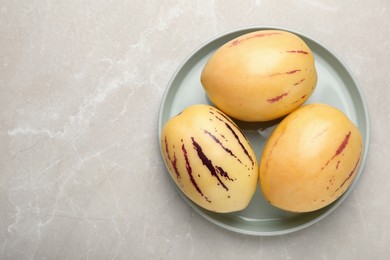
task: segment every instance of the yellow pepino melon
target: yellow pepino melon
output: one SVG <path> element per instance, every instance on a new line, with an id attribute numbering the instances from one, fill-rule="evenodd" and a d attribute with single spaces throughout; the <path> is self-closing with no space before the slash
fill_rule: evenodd
<path id="1" fill-rule="evenodd" d="M 295 34 L 281 30 L 262 30 L 243 35 L 224 44 L 212 55 L 203 69 L 201 76 L 201 83 L 208 96 L 215 106 L 231 117 L 244 121 L 267 121 L 279 118 L 291 112 L 305 102 L 311 95 L 315 88 L 317 81 L 317 75 L 313 53 L 303 40 Z"/>
<path id="2" fill-rule="evenodd" d="M 245 136 L 233 121 L 221 111 L 211 106 L 205 105 L 194 105 L 188 107 L 179 114 L 171 119 L 164 125 L 161 136 L 161 151 L 170 174 L 175 183 L 188 198 L 198 205 L 211 211 L 224 213 L 245 209 L 252 197 L 258 184 L 258 165 L 256 156 L 251 146 Z"/>

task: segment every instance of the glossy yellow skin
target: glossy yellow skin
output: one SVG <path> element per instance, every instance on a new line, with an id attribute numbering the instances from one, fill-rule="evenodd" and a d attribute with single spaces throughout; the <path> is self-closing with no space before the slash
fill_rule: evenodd
<path id="1" fill-rule="evenodd" d="M 258 165 L 256 156 L 250 144 L 232 120 L 216 108 L 206 105 L 194 105 L 187 108 L 178 115 L 170 119 L 163 128 L 161 136 L 161 148 L 164 160 L 172 178 L 176 184 L 187 197 L 198 205 L 211 211 L 224 213 L 242 210 L 249 204 L 258 184 Z"/>
<path id="2" fill-rule="evenodd" d="M 201 75 L 201 81 L 204 88 L 211 101 L 220 109 L 230 116 L 243 121 L 269 121 L 286 115 L 304 103 L 310 96 L 314 90 L 317 82 L 317 74 L 312 52 L 302 39 L 291 33 L 279 30 L 264 30 L 243 35 L 225 44 L 216 51 L 206 64 Z"/>
<path id="3" fill-rule="evenodd" d="M 320 104 L 309 104 L 298 109 L 289 115 L 276 127 L 267 141 L 261 158 L 259 172 L 261 188 L 266 199 L 273 205 L 282 209 L 295 212 L 307 212 L 317 210 L 330 204 L 342 195 L 348 188 L 357 174 L 360 164 L 362 153 L 362 139 L 359 129 L 348 119 L 344 113 L 328 105 Z"/>

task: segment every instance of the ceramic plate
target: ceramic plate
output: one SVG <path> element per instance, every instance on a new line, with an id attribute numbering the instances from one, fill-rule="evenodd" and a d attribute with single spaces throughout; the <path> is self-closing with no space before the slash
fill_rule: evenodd
<path id="1" fill-rule="evenodd" d="M 306 103 L 312 103 L 317 102 L 329 104 L 341 110 L 357 125 L 361 132 L 364 140 L 364 147 L 362 163 L 357 175 L 349 189 L 336 201 L 332 204 L 315 212 L 298 214 L 284 211 L 276 208 L 266 202 L 258 188 L 252 200 L 246 209 L 238 212 L 225 214 L 216 213 L 200 208 L 192 202 L 176 187 L 167 170 L 167 175 L 176 189 L 182 196 L 185 202 L 189 204 L 195 211 L 213 223 L 229 230 L 245 234 L 262 236 L 284 234 L 299 230 L 309 226 L 322 219 L 335 209 L 345 200 L 360 178 L 367 154 L 369 138 L 369 123 L 367 107 L 362 94 L 357 83 L 347 68 L 332 52 L 317 41 L 298 32 L 282 28 L 268 27 L 251 27 L 227 33 L 213 39 L 199 47 L 184 61 L 173 76 L 164 95 L 161 106 L 158 125 L 158 138 L 160 138 L 162 128 L 169 119 L 187 107 L 194 104 L 211 104 L 206 95 L 200 81 L 201 72 L 209 57 L 223 44 L 241 35 L 258 30 L 275 29 L 280 29 L 292 32 L 301 37 L 311 49 L 315 57 L 315 64 L 318 75 L 318 81 L 315 91 Z M 240 125 L 249 139 L 259 159 L 266 139 L 276 125 L 269 125 L 261 130 L 245 125 Z"/>

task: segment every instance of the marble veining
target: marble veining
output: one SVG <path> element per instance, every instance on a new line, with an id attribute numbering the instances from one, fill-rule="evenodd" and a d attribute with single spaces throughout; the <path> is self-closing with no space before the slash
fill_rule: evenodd
<path id="1" fill-rule="evenodd" d="M 228 2 L 220 0 L 202 1 L 165 0 L 161 1 L 16 1 L 5 0 L 0 3 L 0 127 L 0 259 L 238 259 L 388 259 L 390 238 L 390 211 L 387 205 L 390 197 L 389 156 L 389 81 L 390 3 L 386 0 L 365 2 L 347 1 L 303 0 L 288 2 L 262 0 Z M 345 62 L 360 84 L 370 111 L 372 132 L 369 153 L 361 180 L 346 201 L 332 214 L 309 228 L 285 236 L 269 237 L 253 237 L 230 232 L 211 223 L 192 210 L 175 191 L 165 171 L 159 148 L 157 133 L 157 120 L 162 97 L 171 77 L 181 62 L 197 47 L 211 38 L 231 30 L 255 25 L 284 27 L 305 33 L 325 44 Z"/>

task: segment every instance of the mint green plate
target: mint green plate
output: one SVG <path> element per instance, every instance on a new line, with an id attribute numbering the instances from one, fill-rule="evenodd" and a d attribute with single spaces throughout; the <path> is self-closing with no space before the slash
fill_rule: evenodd
<path id="1" fill-rule="evenodd" d="M 209 58 L 223 44 L 241 35 L 258 30 L 277 29 L 289 31 L 301 37 L 314 53 L 318 78 L 317 86 L 313 94 L 306 103 L 322 102 L 340 109 L 357 125 L 361 132 L 364 140 L 364 147 L 362 163 L 355 179 L 347 191 L 336 201 L 330 205 L 314 212 L 297 214 L 281 210 L 269 204 L 263 197 L 259 188 L 247 208 L 241 211 L 227 214 L 214 213 L 199 207 L 189 200 L 176 186 L 171 179 L 173 185 L 187 203 L 198 213 L 213 223 L 229 230 L 245 234 L 263 236 L 285 234 L 306 228 L 322 219 L 338 207 L 355 187 L 362 173 L 367 155 L 369 140 L 369 121 L 366 103 L 357 83 L 347 68 L 331 51 L 315 40 L 300 33 L 283 28 L 267 27 L 252 27 L 238 30 L 221 35 L 207 42 L 194 51 L 181 65 L 173 76 L 164 95 L 161 106 L 158 124 L 158 138 L 160 138 L 162 128 L 169 119 L 187 107 L 194 104 L 211 104 L 206 95 L 200 82 L 201 71 Z M 264 145 L 275 125 L 239 124 L 249 139 L 259 159 Z M 167 170 L 166 170 L 168 178 L 171 178 Z"/>

